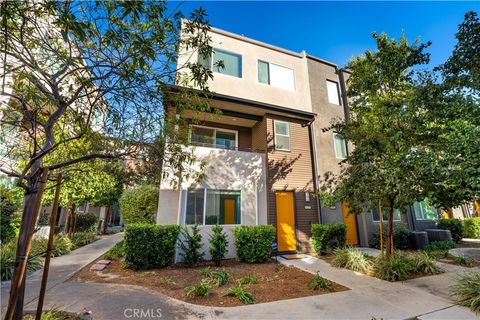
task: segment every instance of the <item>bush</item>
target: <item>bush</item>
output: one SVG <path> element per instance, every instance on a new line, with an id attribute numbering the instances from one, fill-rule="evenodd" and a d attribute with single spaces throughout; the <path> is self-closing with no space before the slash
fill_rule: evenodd
<path id="1" fill-rule="evenodd" d="M 410 272 L 419 273 L 425 275 L 431 275 L 438 274 L 443 272 L 443 270 L 437 266 L 434 259 L 424 252 L 417 252 L 411 253 L 406 254 L 405 259 L 409 262 L 410 266 Z"/>
<path id="2" fill-rule="evenodd" d="M 394 245 L 395 249 L 400 250 L 406 250 L 412 248 L 411 241 L 411 232 L 408 227 L 407 223 L 398 223 L 393 225 L 393 237 Z M 377 229 L 372 235 L 371 239 L 369 241 L 369 246 L 375 248 L 380 249 L 380 233 Z M 383 231 L 384 249 L 386 246 L 387 238 L 386 233 L 387 225 L 383 223 Z"/>
<path id="3" fill-rule="evenodd" d="M 407 260 L 403 259 L 399 256 L 395 255 L 396 256 L 385 257 L 383 258 L 379 257 L 375 260 L 374 267 L 375 276 L 383 280 L 392 281 L 399 281 L 407 279 L 409 271 L 411 270 L 411 266 Z"/>
<path id="4" fill-rule="evenodd" d="M 234 228 L 233 230 L 238 259 L 243 262 L 252 263 L 263 262 L 269 259 L 271 256 L 272 245 L 275 240 L 276 232 L 275 228 L 270 225 L 258 225 L 256 226 L 242 226 Z"/>
<path id="5" fill-rule="evenodd" d="M 13 239 L 7 243 L 0 245 L 0 265 L 1 281 L 11 280 L 13 273 L 13 267 L 16 257 L 16 239 Z M 38 256 L 34 257 L 32 253 L 27 263 L 27 273 L 35 271 L 39 269 L 43 266 L 43 260 Z"/>
<path id="6" fill-rule="evenodd" d="M 191 227 L 192 231 L 190 234 L 188 226 L 181 228 L 181 235 L 183 239 L 180 242 L 180 247 L 182 251 L 180 254 L 183 258 L 185 263 L 190 266 L 194 266 L 199 262 L 203 260 L 204 253 L 200 251 L 201 247 L 201 243 L 202 237 L 198 225 L 193 225 L 195 226 Z"/>
<path id="7" fill-rule="evenodd" d="M 124 248 L 123 241 L 121 241 L 118 243 L 104 255 L 104 259 L 112 260 L 123 257 L 124 253 Z"/>
<path id="8" fill-rule="evenodd" d="M 96 231 L 92 232 L 91 231 L 89 232 L 77 232 L 73 235 L 72 240 L 74 248 L 78 248 L 86 245 L 91 243 L 96 240 L 96 235 L 97 235 Z"/>
<path id="9" fill-rule="evenodd" d="M 447 251 L 449 250 L 457 247 L 456 243 L 452 241 L 448 240 L 446 241 L 442 241 L 432 242 L 427 246 L 424 249 L 424 251 L 439 251 L 439 250 L 443 251 Z"/>
<path id="10" fill-rule="evenodd" d="M 360 250 L 355 248 L 344 248 L 346 249 L 336 248 L 333 253 L 334 257 L 332 261 L 332 265 L 336 267 L 346 268 L 355 271 L 364 272 L 369 272 L 372 268 L 372 263 L 369 256 Z"/>
<path id="11" fill-rule="evenodd" d="M 315 250 L 318 255 L 322 255 L 329 250 L 340 247 L 344 247 L 346 242 L 346 225 L 342 223 L 337 223 L 333 224 L 312 224 L 311 227 L 312 240 L 312 244 Z"/>
<path id="12" fill-rule="evenodd" d="M 242 302 L 245 304 L 252 304 L 254 303 L 254 299 L 253 294 L 245 290 L 242 285 L 237 285 L 237 286 L 230 288 L 225 292 L 225 296 L 232 296 L 236 297 Z"/>
<path id="13" fill-rule="evenodd" d="M 174 255 L 180 229 L 179 225 L 164 225 L 142 224 L 131 224 L 126 227 L 124 238 L 124 258 L 126 266 L 135 270 L 144 269 L 149 269 L 168 266 L 171 262 Z"/>
<path id="14" fill-rule="evenodd" d="M 15 237 L 17 228 L 15 218 L 15 213 L 18 208 L 14 200 L 13 196 L 8 190 L 4 188 L 0 188 L 0 237 L 1 243 L 6 243 Z"/>
<path id="15" fill-rule="evenodd" d="M 308 288 L 311 290 L 317 290 L 322 289 L 331 292 L 335 291 L 334 290 L 333 286 L 324 278 L 320 276 L 318 272 L 317 272 L 315 276 L 310 280 L 308 284 Z"/>
<path id="16" fill-rule="evenodd" d="M 474 218 L 468 218 L 464 220 L 464 236 L 467 238 L 480 239 L 480 217 L 476 217 Z"/>
<path id="17" fill-rule="evenodd" d="M 95 214 L 91 213 L 86 213 L 84 214 L 77 214 L 75 218 L 75 232 L 96 232 L 97 230 L 99 219 Z"/>
<path id="18" fill-rule="evenodd" d="M 199 283 L 199 284 L 185 288 L 186 294 L 187 297 L 200 296 L 207 297 L 209 294 L 212 288 L 212 286 L 208 280 L 204 279 Z"/>
<path id="19" fill-rule="evenodd" d="M 238 279 L 237 280 L 237 284 L 242 285 L 252 284 L 256 284 L 258 280 L 257 276 L 255 273 L 251 275 L 247 275 L 242 277 Z"/>
<path id="20" fill-rule="evenodd" d="M 146 185 L 131 189 L 124 190 L 120 199 L 119 200 L 120 210 L 123 218 L 126 224 L 141 223 L 155 223 L 155 217 L 157 210 L 159 191 L 159 187 L 154 185 Z"/>
<path id="21" fill-rule="evenodd" d="M 62 233 L 61 234 L 55 235 L 53 245 L 52 256 L 55 257 L 63 255 L 68 253 L 72 250 L 73 246 L 72 242 L 68 236 Z M 44 238 L 34 238 L 32 241 L 30 255 L 33 256 L 39 255 L 45 257 L 48 243 L 48 239 Z"/>
<path id="22" fill-rule="evenodd" d="M 455 256 L 453 259 L 454 263 L 458 265 L 468 267 L 473 267 L 476 265 L 476 261 L 473 259 L 468 257 L 462 256 Z"/>
<path id="23" fill-rule="evenodd" d="M 216 266 L 220 266 L 221 262 L 225 257 L 228 251 L 227 247 L 229 242 L 228 243 L 227 234 L 223 230 L 222 226 L 216 225 L 212 229 L 212 234 L 210 238 L 210 250 L 211 258 L 214 262 Z"/>
<path id="24" fill-rule="evenodd" d="M 218 286 L 222 286 L 228 283 L 229 277 L 230 276 L 229 273 L 224 270 L 223 270 L 212 273 L 212 276 Z"/>
<path id="25" fill-rule="evenodd" d="M 440 219 L 438 222 L 437 227 L 440 229 L 449 230 L 452 236 L 453 241 L 457 242 L 455 243 L 460 243 L 463 237 L 463 223 L 461 220 L 457 219 Z"/>
<path id="26" fill-rule="evenodd" d="M 480 271 L 470 273 L 466 273 L 458 277 L 455 284 L 450 287 L 452 291 L 452 295 L 460 305 L 468 307 L 474 312 L 480 312 Z"/>

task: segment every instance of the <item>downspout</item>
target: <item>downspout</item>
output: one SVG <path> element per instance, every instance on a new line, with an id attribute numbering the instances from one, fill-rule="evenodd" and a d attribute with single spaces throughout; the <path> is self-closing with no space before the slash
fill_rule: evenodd
<path id="1" fill-rule="evenodd" d="M 322 222 L 322 214 L 320 198 L 318 195 L 319 185 L 318 172 L 317 163 L 317 159 L 316 154 L 317 156 L 316 147 L 316 143 L 314 131 L 315 130 L 314 126 L 312 126 L 314 120 L 307 124 L 309 132 L 310 139 L 309 139 L 312 164 L 313 172 L 313 177 L 314 191 L 317 196 L 315 197 L 317 205 L 318 215 L 320 225 Z"/>

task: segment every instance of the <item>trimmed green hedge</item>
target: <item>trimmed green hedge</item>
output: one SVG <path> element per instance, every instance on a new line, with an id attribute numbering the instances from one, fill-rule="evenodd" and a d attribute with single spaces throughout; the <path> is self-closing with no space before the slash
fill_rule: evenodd
<path id="1" fill-rule="evenodd" d="M 155 224 L 155 217 L 157 210 L 159 195 L 159 189 L 158 185 L 143 185 L 132 189 L 128 189 L 124 190 L 120 199 L 119 200 L 120 211 L 125 222 L 125 224 L 146 223 Z"/>
<path id="2" fill-rule="evenodd" d="M 476 217 L 474 218 L 468 218 L 464 220 L 464 235 L 467 239 L 468 238 L 480 239 L 480 217 Z"/>
<path id="3" fill-rule="evenodd" d="M 452 236 L 453 241 L 460 243 L 463 237 L 463 222 L 459 219 L 441 219 L 438 221 L 437 228 L 445 230 L 449 230 Z"/>
<path id="4" fill-rule="evenodd" d="M 311 227 L 312 240 L 312 244 L 317 254 L 320 255 L 324 254 L 327 250 L 345 246 L 346 242 L 346 225 L 343 223 L 336 223 L 334 224 L 312 224 Z"/>
<path id="5" fill-rule="evenodd" d="M 150 269 L 164 267 L 171 264 L 175 251 L 180 229 L 179 225 L 164 225 L 142 224 L 131 224 L 126 227 L 124 238 L 124 257 L 126 266 L 135 270 L 146 269 Z"/>
<path id="6" fill-rule="evenodd" d="M 276 229 L 271 225 L 259 225 L 255 226 L 242 226 L 233 228 L 233 232 L 235 239 L 235 244 L 237 252 L 237 256 L 240 261 L 251 263 L 262 262 L 268 260 L 271 256 L 272 245 L 275 240 L 276 234 Z"/>
<path id="7" fill-rule="evenodd" d="M 99 219 L 95 214 L 91 213 L 86 213 L 84 214 L 77 214 L 75 218 L 75 232 L 96 232 L 97 230 Z"/>
<path id="8" fill-rule="evenodd" d="M 403 222 L 399 223 L 394 223 L 393 228 L 393 240 L 395 249 L 405 250 L 413 248 L 412 247 L 411 232 L 407 224 Z M 380 234 L 379 229 L 373 232 L 371 239 L 370 238 L 369 242 L 370 247 L 380 249 Z M 387 225 L 385 222 L 383 225 L 383 233 L 384 247 L 386 247 L 387 237 L 386 235 L 387 231 Z"/>

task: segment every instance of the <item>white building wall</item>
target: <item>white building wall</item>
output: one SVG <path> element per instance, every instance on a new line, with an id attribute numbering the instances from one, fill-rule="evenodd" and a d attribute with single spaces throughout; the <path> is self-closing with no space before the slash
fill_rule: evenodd
<path id="1" fill-rule="evenodd" d="M 267 218 L 266 167 L 264 153 L 259 153 L 227 150 L 202 147 L 194 147 L 193 149 L 198 160 L 197 169 L 202 161 L 206 164 L 204 168 L 204 179 L 198 182 L 193 179 L 182 182 L 180 188 L 176 190 L 172 189 L 171 182 L 166 179 L 161 183 L 158 210 L 156 220 L 158 224 L 177 224 L 184 225 L 187 194 L 188 188 L 199 188 L 233 190 L 241 190 L 241 225 L 249 225 L 266 224 Z M 208 252 L 210 235 L 212 226 L 200 226 L 203 242 L 202 251 L 206 253 L 204 259 L 209 259 L 210 255 Z M 224 230 L 229 237 L 228 258 L 236 257 L 235 243 L 232 230 L 237 225 L 225 225 Z M 177 249 L 176 260 L 181 260 Z"/>

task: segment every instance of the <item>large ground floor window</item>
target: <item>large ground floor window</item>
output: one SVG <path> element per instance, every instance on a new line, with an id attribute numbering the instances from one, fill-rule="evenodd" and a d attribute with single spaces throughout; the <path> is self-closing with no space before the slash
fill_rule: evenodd
<path id="1" fill-rule="evenodd" d="M 380 220 L 380 210 L 378 206 L 372 209 L 373 221 L 375 222 L 379 222 Z M 387 222 L 388 220 L 388 207 L 382 207 L 382 220 L 383 222 Z M 401 215 L 399 210 L 398 209 L 394 209 L 393 216 L 393 221 L 400 221 L 401 219 Z"/>
<path id="2" fill-rule="evenodd" d="M 237 190 L 196 189 L 190 189 L 187 196 L 186 215 L 185 223 L 188 224 L 212 225 L 219 224 L 223 225 L 240 224 L 241 210 L 241 192 Z"/>
<path id="3" fill-rule="evenodd" d="M 415 215 L 416 219 L 421 220 L 434 220 L 438 219 L 438 213 L 436 208 L 430 204 L 428 200 L 425 200 L 421 202 L 416 202 L 413 204 L 413 208 Z"/>

